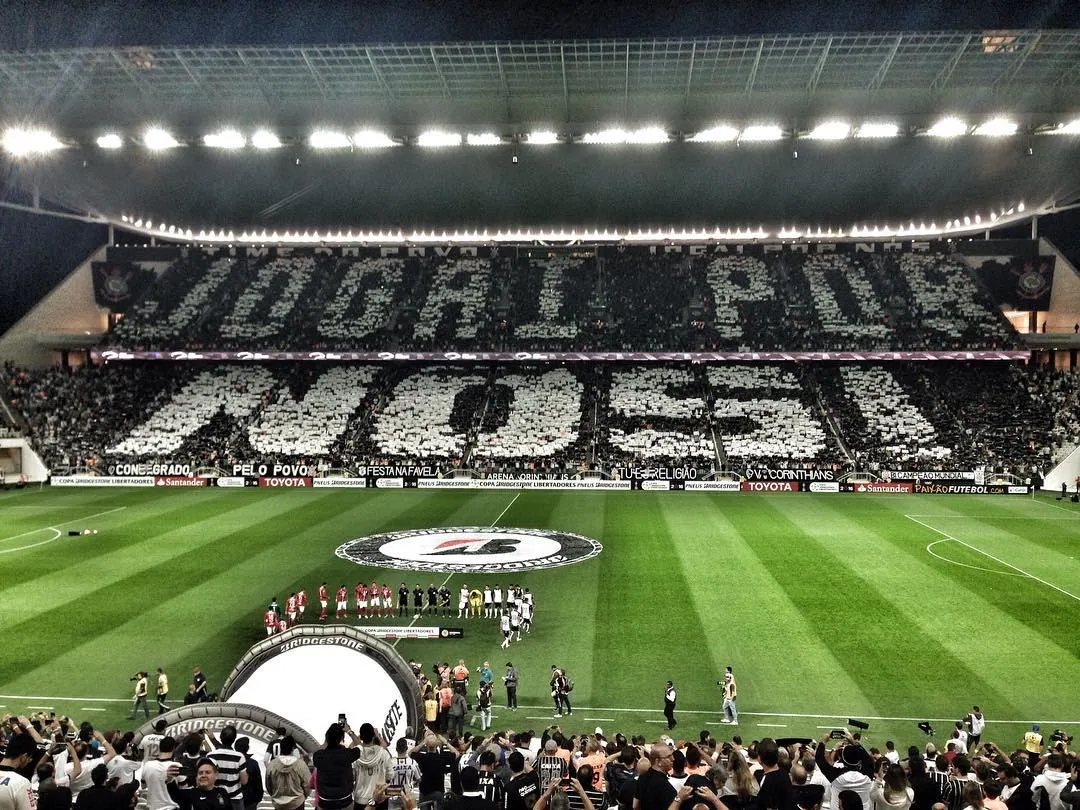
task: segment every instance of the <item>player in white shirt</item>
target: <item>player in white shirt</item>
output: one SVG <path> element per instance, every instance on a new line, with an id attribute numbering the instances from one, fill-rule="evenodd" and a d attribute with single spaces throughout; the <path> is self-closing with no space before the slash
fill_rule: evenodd
<path id="1" fill-rule="evenodd" d="M 493 603 L 493 595 L 491 587 L 489 585 L 485 585 L 483 592 L 484 600 L 484 618 L 491 618 L 494 616 Z"/>
<path id="2" fill-rule="evenodd" d="M 521 641 L 521 611 L 515 603 L 510 609 L 510 626 L 511 634 L 517 637 L 513 640 Z"/>
<path id="3" fill-rule="evenodd" d="M 526 632 L 531 632 L 532 616 L 532 604 L 523 600 L 520 605 L 521 617 L 521 624 L 524 628 Z"/>
<path id="4" fill-rule="evenodd" d="M 463 585 L 459 591 L 459 610 L 458 617 L 459 619 L 464 617 L 468 608 L 469 590 L 467 585 Z"/>
<path id="5" fill-rule="evenodd" d="M 495 585 L 493 591 L 493 606 L 495 611 L 501 612 L 504 606 L 503 601 L 503 594 L 501 586 Z"/>
<path id="6" fill-rule="evenodd" d="M 510 617 L 507 611 L 503 611 L 500 620 L 500 625 L 503 635 L 502 648 L 507 648 L 510 642 L 511 628 Z"/>

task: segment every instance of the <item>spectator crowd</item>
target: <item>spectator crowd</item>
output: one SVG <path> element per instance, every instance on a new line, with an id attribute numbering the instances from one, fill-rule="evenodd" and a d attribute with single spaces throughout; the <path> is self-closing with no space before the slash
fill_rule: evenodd
<path id="1" fill-rule="evenodd" d="M 217 735 L 195 730 L 178 739 L 168 735 L 167 721 L 158 719 L 151 734 L 99 729 L 54 715 L 4 716 L 0 728 L 0 806 L 7 810 L 119 809 L 192 810 L 198 808 L 299 810 L 306 806 L 335 810 L 347 808 L 469 810 L 725 810 L 1063 810 L 1080 804 L 1080 760 L 1069 746 L 1072 738 L 1056 730 L 1045 740 L 1036 724 L 1013 746 L 984 741 L 986 722 L 978 706 L 956 723 L 941 747 L 934 740 L 904 747 L 887 740 L 879 747 L 844 729 L 825 733 L 821 738 L 745 739 L 741 733 L 716 735 L 705 729 L 696 737 L 606 735 L 598 726 L 592 733 L 573 733 L 554 723 L 540 731 L 491 728 L 491 685 L 495 678 L 487 662 L 472 672 L 460 660 L 457 666 L 437 665 L 431 678 L 451 692 L 451 706 L 390 745 L 370 722 L 354 728 L 343 718 L 329 725 L 319 749 L 302 752 L 283 728 L 262 754 L 229 723 Z M 551 685 L 557 715 L 570 714 L 571 683 L 564 669 L 552 665 Z M 509 695 L 516 687 L 517 671 L 509 661 L 502 679 Z"/>

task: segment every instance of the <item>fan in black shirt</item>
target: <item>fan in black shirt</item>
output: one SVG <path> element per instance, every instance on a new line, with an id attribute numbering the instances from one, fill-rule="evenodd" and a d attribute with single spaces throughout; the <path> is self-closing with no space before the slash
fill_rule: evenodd
<path id="1" fill-rule="evenodd" d="M 196 770 L 196 788 L 188 794 L 191 804 L 191 810 L 231 810 L 231 800 L 224 789 L 216 785 L 217 767 L 211 760 L 204 758 L 199 761 Z"/>

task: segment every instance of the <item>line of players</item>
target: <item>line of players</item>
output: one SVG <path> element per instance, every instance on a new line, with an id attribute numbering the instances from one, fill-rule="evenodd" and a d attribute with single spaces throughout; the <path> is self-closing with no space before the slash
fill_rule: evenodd
<path id="1" fill-rule="evenodd" d="M 414 620 L 426 615 L 452 617 L 451 592 L 444 584 L 437 588 L 433 582 L 425 591 L 418 582 L 411 591 L 403 581 L 397 591 L 397 609 L 395 614 L 392 590 L 388 584 L 380 585 L 374 580 L 370 586 L 358 581 L 353 591 L 357 619 L 408 616 L 410 594 Z M 531 630 L 534 604 L 531 590 L 510 584 L 504 592 L 501 586 L 487 586 L 481 591 L 463 584 L 459 590 L 457 618 L 488 618 L 499 618 L 506 647 L 511 634 L 516 633 L 519 641 L 521 629 Z M 264 625 L 268 636 L 285 630 L 303 621 L 308 600 L 306 591 L 302 589 L 287 597 L 284 615 L 275 597 L 272 598 L 264 614 Z M 335 620 L 348 619 L 349 588 L 343 583 L 336 591 Z M 325 580 L 319 587 L 320 621 L 328 620 L 329 590 Z"/>

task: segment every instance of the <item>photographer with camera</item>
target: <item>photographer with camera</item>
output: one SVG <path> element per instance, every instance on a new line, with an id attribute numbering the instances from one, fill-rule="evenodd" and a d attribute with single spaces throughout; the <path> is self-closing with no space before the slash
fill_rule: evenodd
<path id="1" fill-rule="evenodd" d="M 134 674 L 129 680 L 135 682 L 131 720 L 135 720 L 141 704 L 146 719 L 149 719 L 149 711 L 147 702 L 148 684 L 148 676 L 146 672 L 140 671 Z"/>
<path id="2" fill-rule="evenodd" d="M 723 688 L 723 717 L 720 722 L 726 724 L 738 724 L 738 715 L 736 706 L 737 688 L 733 673 L 731 666 L 726 666 L 723 680 L 716 683 Z"/>

